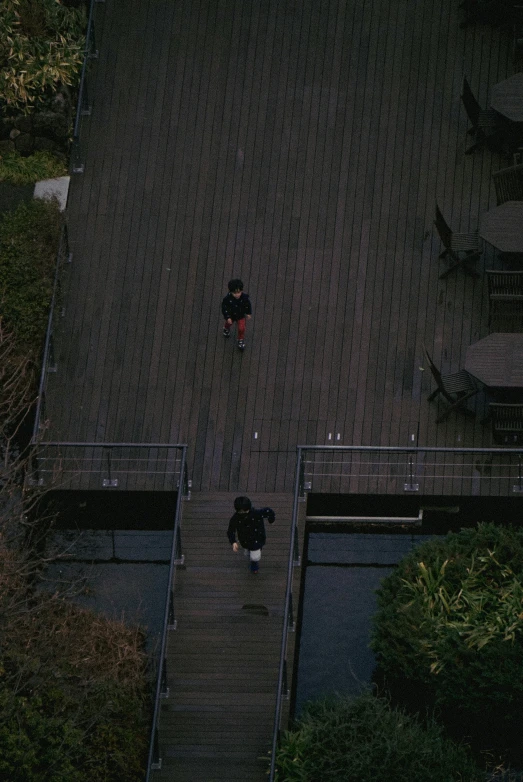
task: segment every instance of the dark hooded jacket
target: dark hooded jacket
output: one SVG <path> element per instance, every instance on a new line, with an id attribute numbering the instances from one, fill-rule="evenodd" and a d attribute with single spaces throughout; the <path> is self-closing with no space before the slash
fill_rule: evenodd
<path id="1" fill-rule="evenodd" d="M 235 513 L 230 520 L 227 532 L 228 539 L 231 545 L 236 542 L 236 535 L 239 543 L 242 547 L 251 551 L 261 549 L 265 543 L 266 539 L 264 520 L 266 518 L 271 525 L 275 520 L 275 512 L 269 507 L 265 507 L 260 509 L 251 508 L 248 513 Z"/>
<path id="2" fill-rule="evenodd" d="M 235 322 L 243 318 L 247 315 L 252 315 L 252 310 L 251 303 L 248 294 L 242 292 L 241 296 L 237 299 L 230 292 L 222 301 L 222 312 L 225 320 L 230 319 Z"/>

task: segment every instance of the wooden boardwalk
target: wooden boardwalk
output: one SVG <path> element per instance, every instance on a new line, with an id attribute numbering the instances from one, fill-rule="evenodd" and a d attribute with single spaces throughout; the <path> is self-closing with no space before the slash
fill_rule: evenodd
<path id="1" fill-rule="evenodd" d="M 465 157 L 467 120 L 459 97 L 464 74 L 482 105 L 487 105 L 491 86 L 513 72 L 510 32 L 478 26 L 460 29 L 461 12 L 457 0 L 260 0 L 110 0 L 96 7 L 98 56 L 90 86 L 94 106 L 83 139 L 87 144 L 85 174 L 73 176 L 68 207 L 74 261 L 68 272 L 65 319 L 57 348 L 58 372 L 50 377 L 48 394 L 49 438 L 70 441 L 187 442 L 194 490 L 283 492 L 292 490 L 296 443 L 325 444 L 332 433 L 338 444 L 411 445 L 489 446 L 491 433 L 481 423 L 457 414 L 436 427 L 438 405 L 426 403 L 432 380 L 423 367 L 423 341 L 444 372 L 461 368 L 467 345 L 487 334 L 487 283 L 456 273 L 441 281 L 440 245 L 432 226 L 436 199 L 454 230 L 477 229 L 480 213 L 496 202 L 490 175 L 505 162 L 487 151 Z M 222 337 L 219 304 L 231 276 L 242 276 L 255 306 L 243 355 Z M 488 246 L 477 269 L 498 263 Z"/>
<path id="2" fill-rule="evenodd" d="M 276 523 L 267 526 L 267 544 L 263 551 L 259 574 L 255 577 L 248 572 L 248 561 L 242 553 L 234 554 L 226 538 L 227 523 L 232 513 L 234 494 L 197 494 L 185 505 L 182 541 L 186 557 L 185 566 L 177 571 L 175 598 L 177 629 L 170 632 L 167 663 L 170 697 L 163 701 L 160 722 L 160 750 L 163 768 L 152 777 L 159 782 L 263 781 L 266 777 L 268 752 L 271 746 L 282 633 L 283 607 L 286 583 L 292 501 L 290 495 L 251 495 L 256 507 L 269 505 L 276 511 Z M 299 583 L 300 568 L 295 577 Z M 293 649 L 289 647 L 290 663 Z"/>

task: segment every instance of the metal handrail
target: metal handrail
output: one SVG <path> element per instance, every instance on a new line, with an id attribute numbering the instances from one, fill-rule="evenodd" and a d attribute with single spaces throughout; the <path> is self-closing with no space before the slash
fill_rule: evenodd
<path id="1" fill-rule="evenodd" d="M 485 454 L 496 453 L 505 454 L 510 453 L 519 454 L 523 454 L 523 447 L 519 448 L 490 448 L 430 446 L 351 446 L 303 445 L 297 447 L 303 451 L 372 452 L 384 452 L 419 453 L 428 452 L 451 453 L 464 453 Z"/>
<path id="2" fill-rule="evenodd" d="M 406 492 L 420 492 L 421 480 L 463 480 L 475 481 L 479 478 L 482 486 L 493 485 L 493 481 L 508 480 L 513 477 L 516 469 L 516 483 L 512 487 L 512 492 L 523 492 L 523 447 L 489 447 L 485 448 L 430 446 L 301 446 L 310 453 L 310 459 L 304 460 L 303 475 L 302 479 L 304 488 L 311 489 L 310 477 L 314 476 L 321 481 L 327 478 L 348 481 L 399 479 L 397 468 L 403 466 L 405 481 L 402 488 Z M 383 455 L 403 455 L 405 461 L 393 462 L 381 460 Z M 396 466 L 395 474 L 380 469 Z M 488 457 L 484 464 L 476 462 L 476 457 Z M 490 472 L 481 473 L 479 467 L 490 467 Z M 361 454 L 361 460 L 355 463 L 354 454 Z M 377 458 L 369 460 L 369 454 L 375 454 Z M 376 486 L 374 492 L 384 493 Z M 367 472 L 361 471 L 363 466 L 367 466 Z M 425 457 L 421 460 L 416 457 L 421 454 Z M 353 482 L 350 491 L 355 491 Z M 501 474 L 491 470 L 502 470 Z M 467 454 L 474 458 L 466 459 Z M 435 457 L 428 459 L 431 454 Z"/>
<path id="3" fill-rule="evenodd" d="M 160 714 L 160 701 L 164 692 L 163 687 L 167 679 L 166 664 L 166 656 L 168 631 L 173 621 L 172 613 L 174 606 L 174 580 L 177 562 L 182 556 L 180 540 L 181 508 L 182 498 L 188 494 L 188 487 L 186 457 L 187 446 L 183 444 L 180 471 L 180 480 L 176 505 L 168 583 L 164 612 L 164 617 L 154 705 L 145 782 L 149 782 L 152 771 L 161 767 L 161 760 L 158 756 L 158 730 Z"/>
<path id="4" fill-rule="evenodd" d="M 177 451 L 186 446 L 176 443 L 65 441 L 39 439 L 36 435 L 33 445 L 32 464 L 30 480 L 33 485 L 44 485 L 44 475 L 51 473 L 52 483 L 56 483 L 57 470 L 64 477 L 69 475 L 76 479 L 85 474 L 92 475 L 99 474 L 103 477 L 102 486 L 106 488 L 118 488 L 120 479 L 116 475 L 127 477 L 137 474 L 148 477 L 161 475 L 166 479 L 178 480 L 178 487 L 182 483 L 185 494 L 190 495 L 189 489 L 190 483 L 178 467 L 179 457 L 169 459 L 169 452 Z M 68 449 L 81 449 L 86 452 L 92 450 L 99 452 L 97 459 L 91 455 L 67 454 Z M 114 455 L 114 450 L 128 449 L 140 453 Z M 165 458 L 153 452 L 168 452 Z M 149 465 L 153 458 L 155 467 Z M 57 453 L 53 454 L 53 449 L 57 449 Z M 88 464 L 84 470 L 84 462 Z M 144 468 L 143 462 L 148 463 Z"/>
<path id="5" fill-rule="evenodd" d="M 57 294 L 60 280 L 61 262 L 64 257 L 70 258 L 68 239 L 67 225 L 65 221 L 62 226 L 57 254 L 54 276 L 51 300 L 49 309 L 40 377 L 33 430 L 31 441 L 31 445 L 35 444 L 37 440 L 40 427 L 40 423 L 45 397 L 50 351 L 51 353 L 53 334 L 53 327 Z"/>
<path id="6" fill-rule="evenodd" d="M 80 161 L 80 143 L 79 143 L 81 120 L 82 116 L 89 115 L 91 110 L 88 104 L 87 93 L 87 69 L 89 60 L 97 57 L 98 53 L 93 47 L 94 41 L 94 7 L 96 2 L 103 2 L 106 0 L 91 0 L 89 8 L 89 12 L 86 33 L 84 53 L 80 78 L 76 111 L 73 133 L 70 164 L 70 169 L 72 173 L 83 173 L 84 169 L 84 163 Z"/>

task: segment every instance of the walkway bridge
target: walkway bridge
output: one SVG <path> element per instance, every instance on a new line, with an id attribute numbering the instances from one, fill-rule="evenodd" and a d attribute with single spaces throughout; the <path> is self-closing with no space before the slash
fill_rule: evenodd
<path id="1" fill-rule="evenodd" d="M 247 560 L 241 552 L 233 554 L 225 536 L 235 493 L 197 493 L 184 505 L 182 538 L 186 561 L 177 573 L 174 600 L 176 630 L 170 630 L 167 658 L 169 697 L 162 700 L 159 727 L 161 770 L 153 772 L 150 778 L 159 782 L 260 781 L 266 780 L 273 732 L 279 667 L 293 497 L 287 494 L 254 494 L 250 496 L 256 506 L 272 506 L 276 513 L 276 523 L 267 527 L 268 537 L 258 576 L 248 573 Z"/>

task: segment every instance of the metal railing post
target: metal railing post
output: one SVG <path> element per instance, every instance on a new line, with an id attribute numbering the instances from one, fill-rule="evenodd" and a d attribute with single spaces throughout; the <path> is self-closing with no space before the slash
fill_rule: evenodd
<path id="1" fill-rule="evenodd" d="M 419 491 L 419 484 L 414 482 L 414 460 L 412 454 L 408 454 L 408 478 L 404 485 L 404 491 L 415 492 Z"/>
<path id="2" fill-rule="evenodd" d="M 298 452 L 297 456 L 298 462 L 298 495 L 300 499 L 305 499 L 305 492 L 304 469 L 304 465 L 302 457 L 302 450 L 298 445 Z"/>
<path id="3" fill-rule="evenodd" d="M 106 445 L 105 449 L 107 458 L 107 473 L 108 477 L 102 480 L 102 486 L 105 488 L 114 488 L 118 487 L 118 478 L 112 478 L 111 471 L 112 447 Z"/>
<path id="4" fill-rule="evenodd" d="M 161 760 L 159 752 L 159 746 L 158 731 L 155 727 L 154 733 L 153 744 L 153 752 L 151 766 L 151 770 L 161 770 Z"/>
<path id="5" fill-rule="evenodd" d="M 161 683 L 160 698 L 168 698 L 170 693 L 168 684 L 167 665 L 167 659 L 165 656 L 161 662 Z"/>
<path id="6" fill-rule="evenodd" d="M 290 695 L 290 692 L 288 684 L 287 667 L 287 662 L 285 659 L 284 663 L 283 678 L 283 682 L 282 697 L 286 699 L 288 699 Z"/>
<path id="7" fill-rule="evenodd" d="M 523 472 L 522 455 L 520 454 L 518 458 L 518 483 L 513 485 L 512 489 L 514 493 L 523 493 Z"/>

